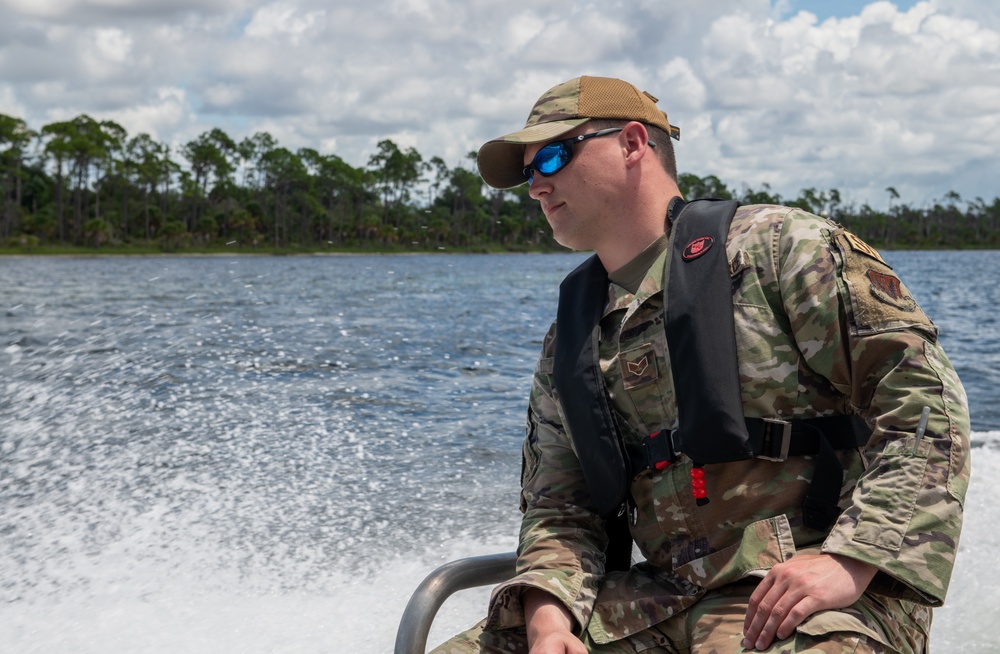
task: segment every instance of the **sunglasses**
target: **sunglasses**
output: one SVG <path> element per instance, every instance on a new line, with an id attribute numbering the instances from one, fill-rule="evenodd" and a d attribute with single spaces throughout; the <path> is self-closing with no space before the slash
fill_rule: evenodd
<path id="1" fill-rule="evenodd" d="M 565 167 L 572 158 L 574 145 L 584 140 L 616 133 L 624 129 L 619 127 L 606 129 L 580 135 L 570 138 L 549 143 L 538 151 L 530 164 L 523 169 L 523 174 L 530 186 L 533 181 L 534 171 L 546 177 L 553 175 Z"/>

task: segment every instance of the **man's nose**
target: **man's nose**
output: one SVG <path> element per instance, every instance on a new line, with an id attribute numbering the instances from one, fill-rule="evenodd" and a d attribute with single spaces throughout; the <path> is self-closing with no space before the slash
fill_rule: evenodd
<path id="1" fill-rule="evenodd" d="M 535 171 L 529 184 L 529 197 L 537 200 L 552 190 L 551 184 L 548 180 L 548 178 Z"/>

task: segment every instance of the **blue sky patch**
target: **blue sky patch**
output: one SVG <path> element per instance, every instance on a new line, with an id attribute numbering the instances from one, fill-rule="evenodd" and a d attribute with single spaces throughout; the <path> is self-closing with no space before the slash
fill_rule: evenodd
<path id="1" fill-rule="evenodd" d="M 859 15 L 865 6 L 872 4 L 877 0 L 788 0 L 784 3 L 788 8 L 788 13 L 784 16 L 792 16 L 803 10 L 816 14 L 820 21 L 832 17 L 841 18 Z M 894 0 L 893 4 L 903 13 L 917 4 L 918 0 Z M 779 5 L 776 1 L 773 5 Z"/>

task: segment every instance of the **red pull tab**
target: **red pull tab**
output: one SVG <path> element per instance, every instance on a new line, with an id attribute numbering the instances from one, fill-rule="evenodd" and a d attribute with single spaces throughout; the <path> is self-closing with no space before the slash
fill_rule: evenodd
<path id="1" fill-rule="evenodd" d="M 708 503 L 705 478 L 705 473 L 703 467 L 698 466 L 692 468 L 690 472 L 691 479 L 692 495 L 696 500 L 697 505 L 702 506 Z"/>

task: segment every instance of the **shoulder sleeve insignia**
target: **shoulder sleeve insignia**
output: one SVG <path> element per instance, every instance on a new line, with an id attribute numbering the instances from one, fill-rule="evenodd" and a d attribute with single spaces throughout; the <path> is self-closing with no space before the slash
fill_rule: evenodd
<path id="1" fill-rule="evenodd" d="M 933 323 L 922 311 L 905 285 L 892 269 L 881 257 L 877 251 L 844 229 L 834 234 L 835 251 L 839 256 L 840 273 L 846 294 L 846 303 L 851 330 L 854 334 L 863 335 L 901 329 L 917 329 L 933 341 L 937 336 L 937 330 Z"/>
<path id="2" fill-rule="evenodd" d="M 907 312 L 914 311 L 917 307 L 916 303 L 911 296 L 907 294 L 899 278 L 894 275 L 874 270 L 870 268 L 864 273 L 870 282 L 871 293 L 879 300 Z"/>

